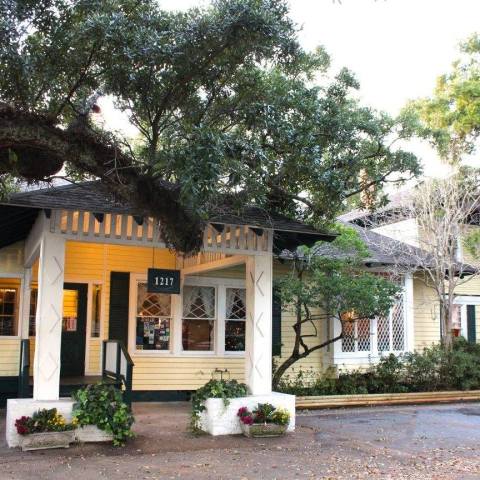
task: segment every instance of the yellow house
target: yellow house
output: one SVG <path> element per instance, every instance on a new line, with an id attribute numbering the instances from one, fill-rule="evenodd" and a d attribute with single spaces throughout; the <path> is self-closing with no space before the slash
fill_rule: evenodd
<path id="1" fill-rule="evenodd" d="M 414 198 L 414 190 L 406 190 L 390 195 L 388 205 L 374 212 L 356 209 L 338 218 L 371 234 L 378 234 L 403 243 L 413 248 L 419 248 L 427 251 L 432 248 L 433 242 L 427 233 L 423 231 L 417 219 L 412 214 L 412 210 L 409 206 Z M 415 341 L 416 349 L 438 342 L 440 337 L 440 325 L 438 321 L 430 321 L 438 318 L 439 310 L 438 300 L 432 289 L 427 287 L 419 272 L 415 278 L 414 295 Z M 475 274 L 464 277 L 466 281 L 460 282 L 455 290 L 456 324 L 459 334 L 469 341 L 475 343 L 480 342 L 480 322 L 476 320 L 480 317 L 480 276 Z M 479 228 L 478 213 L 471 213 L 470 224 L 461 226 L 462 234 L 458 240 L 455 253 L 457 264 L 466 265 L 469 270 L 478 263 L 478 259 L 472 258 L 464 248 L 463 236 L 468 232 Z M 420 321 L 424 326 L 419 328 Z"/>
<path id="2" fill-rule="evenodd" d="M 163 400 L 186 399 L 189 393 L 216 376 L 225 376 L 245 381 L 253 395 L 271 394 L 272 342 L 272 277 L 275 252 L 302 244 L 334 238 L 331 234 L 319 232 L 299 222 L 277 215 L 267 215 L 259 209 L 247 208 L 241 218 L 231 213 L 216 216 L 206 224 L 201 252 L 187 257 L 165 248 L 158 223 L 154 218 L 145 218 L 123 205 L 118 205 L 97 182 L 17 193 L 0 210 L 0 391 L 4 397 L 33 396 L 33 401 L 57 401 L 75 386 L 94 381 L 107 373 L 121 382 L 132 400 Z M 276 318 L 274 324 L 277 337 L 280 324 Z"/>
<path id="3" fill-rule="evenodd" d="M 212 218 L 205 227 L 202 250 L 196 255 L 184 256 L 165 247 L 157 220 L 143 217 L 110 197 L 98 182 L 15 194 L 0 210 L 0 397 L 33 397 L 33 401 L 56 401 L 80 385 L 96 381 L 106 374 L 120 382 L 131 400 L 181 400 L 212 378 L 233 378 L 246 382 L 253 395 L 271 395 L 272 354 L 278 363 L 290 355 L 294 341 L 294 313 L 272 298 L 272 280 L 292 268 L 280 253 L 285 249 L 335 238 L 291 219 L 250 209 L 240 218 L 230 213 Z M 319 329 L 312 329 L 312 342 L 319 342 L 343 332 L 343 338 L 324 349 L 318 350 L 295 365 L 294 370 L 307 368 L 319 373 L 330 367 L 350 369 L 370 365 L 389 353 L 399 354 L 428 346 L 440 340 L 439 309 L 433 291 L 424 284 L 421 272 L 402 275 L 399 281 L 403 288 L 388 316 L 360 321 L 346 327 L 334 318 Z M 389 271 L 392 260 L 375 246 L 391 242 L 390 249 L 395 251 L 396 241 L 384 233 L 361 230 L 371 254 L 365 267 L 380 274 Z M 469 331 L 475 294 L 469 291 L 459 296 Z"/>

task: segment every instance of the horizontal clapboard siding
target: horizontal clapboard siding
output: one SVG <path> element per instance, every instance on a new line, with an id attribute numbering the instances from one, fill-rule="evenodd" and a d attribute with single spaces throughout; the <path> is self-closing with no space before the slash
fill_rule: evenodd
<path id="1" fill-rule="evenodd" d="M 19 370 L 20 346 L 20 340 L 17 338 L 12 338 L 2 337 L 0 340 L 0 377 L 5 376 L 18 376 Z"/>

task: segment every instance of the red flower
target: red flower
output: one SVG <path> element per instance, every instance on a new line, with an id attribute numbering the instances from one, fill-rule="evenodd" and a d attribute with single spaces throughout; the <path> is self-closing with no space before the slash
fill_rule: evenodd
<path id="1" fill-rule="evenodd" d="M 31 417 L 23 416 L 21 417 L 15 421 L 15 425 L 18 434 L 23 435 L 30 433 L 29 426 L 28 428 L 28 423 Z"/>
<path id="2" fill-rule="evenodd" d="M 250 415 L 245 416 L 241 417 L 241 420 L 244 424 L 248 425 L 252 425 L 254 422 L 254 420 L 252 416 Z"/>

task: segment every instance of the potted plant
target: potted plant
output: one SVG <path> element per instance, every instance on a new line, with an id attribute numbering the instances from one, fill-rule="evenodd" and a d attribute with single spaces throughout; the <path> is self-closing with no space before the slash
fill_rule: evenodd
<path id="1" fill-rule="evenodd" d="M 70 444 L 75 441 L 74 431 L 77 422 L 67 423 L 64 417 L 58 413 L 56 408 L 51 409 L 40 409 L 31 416 L 22 416 L 15 421 L 15 426 L 20 437 L 20 444 L 23 451 L 54 448 L 68 448 Z"/>
<path id="2" fill-rule="evenodd" d="M 114 445 L 119 446 L 124 445 L 127 439 L 134 436 L 131 427 L 134 422 L 134 418 L 129 408 L 123 401 L 122 394 L 120 390 L 111 385 L 100 382 L 98 383 L 89 385 L 75 392 L 72 396 L 76 402 L 73 408 L 73 418 L 77 422 L 78 426 L 76 437 L 79 442 L 112 441 Z"/>
<path id="3" fill-rule="evenodd" d="M 268 403 L 259 403 L 256 408 L 251 411 L 246 407 L 242 407 L 238 410 L 237 414 L 243 434 L 248 437 L 273 437 L 285 434 L 290 420 L 290 414 L 287 410 L 280 407 L 275 408 L 274 406 Z"/>

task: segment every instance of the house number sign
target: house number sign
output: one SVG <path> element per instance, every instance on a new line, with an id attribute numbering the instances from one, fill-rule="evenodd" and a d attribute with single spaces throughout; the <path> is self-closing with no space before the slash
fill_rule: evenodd
<path id="1" fill-rule="evenodd" d="M 178 270 L 158 269 L 148 268 L 147 283 L 147 291 L 150 293 L 157 293 L 180 294 L 180 271 Z"/>

